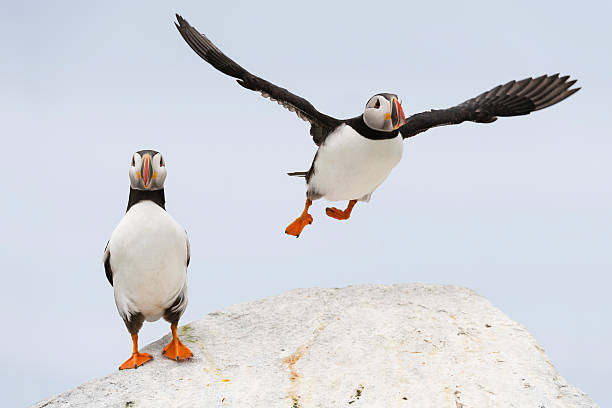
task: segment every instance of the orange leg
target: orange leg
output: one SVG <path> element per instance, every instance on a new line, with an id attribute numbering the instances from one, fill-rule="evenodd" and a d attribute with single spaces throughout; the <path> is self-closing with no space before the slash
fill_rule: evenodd
<path id="1" fill-rule="evenodd" d="M 162 354 L 171 359 L 178 361 L 187 359 L 192 357 L 193 355 L 190 349 L 185 346 L 179 339 L 177 333 L 177 325 L 171 324 L 172 339 L 168 345 L 163 349 Z"/>
<path id="2" fill-rule="evenodd" d="M 134 368 L 135 369 L 152 359 L 152 357 L 147 353 L 138 353 L 138 334 L 132 334 L 133 350 L 132 356 L 122 364 L 119 368 L 121 370 Z"/>
<path id="3" fill-rule="evenodd" d="M 306 199 L 305 207 L 301 215 L 292 222 L 285 230 L 286 234 L 295 236 L 297 238 L 305 227 L 313 222 L 313 218 L 308 212 L 309 207 L 312 205 L 312 200 Z"/>
<path id="4" fill-rule="evenodd" d="M 353 208 L 357 201 L 358 200 L 350 200 L 348 205 L 346 209 L 343 211 L 338 209 L 334 207 L 330 207 L 326 208 L 326 214 L 329 216 L 338 220 L 345 220 L 349 219 L 350 216 Z"/>

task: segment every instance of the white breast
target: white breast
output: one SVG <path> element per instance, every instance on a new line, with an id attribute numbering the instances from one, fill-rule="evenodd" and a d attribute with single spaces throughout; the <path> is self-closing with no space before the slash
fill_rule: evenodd
<path id="1" fill-rule="evenodd" d="M 117 308 L 122 315 L 131 314 L 138 312 L 142 313 L 148 321 L 158 320 L 164 312 L 176 299 L 179 294 L 186 290 L 187 246 L 187 237 L 184 229 L 163 209 L 151 201 L 143 201 L 131 207 L 114 231 L 109 242 L 110 261 L 113 274 L 113 284 Z"/>
<path id="2" fill-rule="evenodd" d="M 370 195 L 387 177 L 400 160 L 403 152 L 403 140 L 400 134 L 393 139 L 379 140 L 371 140 L 362 136 L 349 126 L 343 125 L 330 134 L 319 148 L 314 165 L 314 173 L 309 180 L 308 189 L 321 195 L 331 201 L 359 199 L 367 201 Z"/>

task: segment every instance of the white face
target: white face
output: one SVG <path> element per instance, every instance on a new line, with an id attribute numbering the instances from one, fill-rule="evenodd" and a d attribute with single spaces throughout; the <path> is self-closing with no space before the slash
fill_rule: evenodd
<path id="1" fill-rule="evenodd" d="M 129 171 L 131 187 L 138 190 L 159 190 L 163 188 L 166 175 L 166 170 L 165 163 L 161 154 L 157 152 L 149 150 L 145 150 L 134 153 Z"/>
<path id="2" fill-rule="evenodd" d="M 390 132 L 399 128 L 405 123 L 405 118 L 401 104 L 396 95 L 388 94 L 378 94 L 371 98 L 366 105 L 363 118 L 367 126 L 374 130 L 381 131 Z"/>

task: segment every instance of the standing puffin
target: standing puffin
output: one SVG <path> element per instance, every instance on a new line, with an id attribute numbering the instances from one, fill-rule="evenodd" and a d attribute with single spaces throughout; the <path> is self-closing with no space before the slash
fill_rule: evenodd
<path id="1" fill-rule="evenodd" d="M 437 126 L 457 124 L 467 121 L 486 123 L 494 122 L 498 116 L 514 116 L 525 115 L 557 103 L 576 92 L 581 88 L 569 89 L 577 80 L 568 81 L 569 76 L 549 75 L 507 82 L 451 108 L 418 113 L 406 118 L 397 95 L 389 93 L 380 93 L 370 98 L 365 107 L 364 113 L 356 117 L 342 120 L 334 118 L 317 111 L 310 102 L 247 71 L 220 51 L 206 36 L 200 33 L 177 13 L 177 28 L 184 39 L 197 54 L 219 71 L 237 79 L 238 84 L 276 102 L 310 123 L 310 134 L 318 148 L 309 171 L 288 173 L 292 176 L 305 177 L 307 186 L 305 207 L 301 215 L 286 228 L 285 233 L 298 237 L 306 225 L 311 224 L 313 219 L 308 210 L 313 200 L 323 197 L 331 201 L 349 200 L 347 209 L 326 208 L 327 215 L 338 220 L 348 220 L 357 201 L 369 201 L 372 193 L 386 178 L 402 157 L 403 140 Z"/>
<path id="2" fill-rule="evenodd" d="M 151 150 L 140 150 L 133 155 L 129 172 L 131 186 L 126 214 L 112 233 L 104 252 L 103 261 L 107 279 L 113 287 L 116 306 L 132 338 L 133 348 L 132 356 L 118 368 L 123 369 L 137 368 L 153 358 L 148 353 L 138 353 L 138 333 L 144 321 L 156 321 L 162 317 L 171 324 L 172 340 L 163 350 L 164 356 L 178 361 L 192 357 L 192 353 L 177 337 L 177 325 L 187 305 L 187 283 L 186 274 L 190 259 L 190 246 L 186 232 L 165 210 L 164 182 L 166 177 L 166 168 L 161 153 Z"/>

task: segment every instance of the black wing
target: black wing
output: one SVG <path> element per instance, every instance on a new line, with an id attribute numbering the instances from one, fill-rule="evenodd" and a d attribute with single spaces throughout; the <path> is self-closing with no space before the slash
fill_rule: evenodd
<path id="1" fill-rule="evenodd" d="M 559 77 L 559 73 L 551 76 L 544 75 L 534 79 L 528 78 L 518 81 L 512 81 L 494 88 L 474 98 L 468 100 L 457 106 L 447 109 L 424 112 L 410 116 L 400 130 L 403 137 L 408 138 L 437 126 L 457 124 L 467 121 L 482 123 L 489 123 L 495 121 L 497 117 L 526 115 L 534 111 L 546 108 L 563 100 L 578 91 L 581 88 L 569 89 L 577 80 L 568 81 L 569 76 Z"/>
<path id="2" fill-rule="evenodd" d="M 260 92 L 265 97 L 277 102 L 287 109 L 297 114 L 302 119 L 311 123 L 310 132 L 316 145 L 320 145 L 330 132 L 340 125 L 341 121 L 321 113 L 315 109 L 313 105 L 305 99 L 250 73 L 224 54 L 204 35 L 200 33 L 183 18 L 177 14 L 178 24 L 175 24 L 181 35 L 191 48 L 202 58 L 218 70 L 232 77 L 237 78 L 240 85 L 248 89 Z"/>
<path id="3" fill-rule="evenodd" d="M 191 254 L 190 247 L 190 242 L 188 238 L 186 230 L 185 231 L 186 247 L 187 251 L 187 255 L 186 266 L 188 267 L 190 263 Z"/>
<path id="4" fill-rule="evenodd" d="M 110 256 L 109 243 L 108 241 L 104 251 L 103 260 L 105 271 L 106 276 L 112 287 L 113 285 L 113 275 L 110 263 Z"/>

